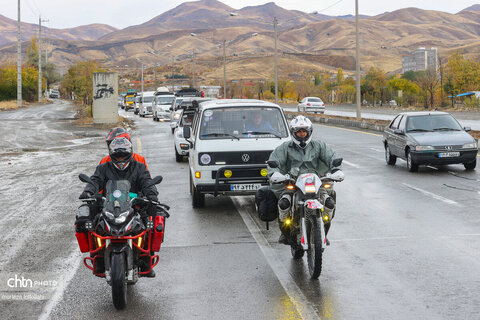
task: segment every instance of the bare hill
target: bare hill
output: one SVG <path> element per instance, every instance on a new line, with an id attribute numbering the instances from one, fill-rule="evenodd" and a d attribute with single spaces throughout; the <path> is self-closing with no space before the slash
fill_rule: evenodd
<path id="1" fill-rule="evenodd" d="M 46 37 L 55 39 L 72 40 L 96 40 L 108 33 L 119 30 L 111 26 L 103 24 L 91 24 L 89 25 L 85 25 L 73 28 L 61 29 L 49 28 L 42 25 L 42 32 Z M 0 14 L 0 47 L 7 45 L 10 43 L 16 42 L 17 38 L 17 21 L 4 16 Z M 38 24 L 22 23 L 21 24 L 22 40 L 28 40 L 32 37 L 38 35 Z"/>

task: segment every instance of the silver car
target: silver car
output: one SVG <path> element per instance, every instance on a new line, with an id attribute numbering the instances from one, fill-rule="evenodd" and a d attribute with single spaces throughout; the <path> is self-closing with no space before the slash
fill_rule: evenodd
<path id="1" fill-rule="evenodd" d="M 176 96 L 172 95 L 156 95 L 152 104 L 153 106 L 153 120 L 156 121 L 170 121 L 171 119 L 171 110 L 170 110 L 172 102 Z"/>
<path id="2" fill-rule="evenodd" d="M 305 112 L 324 113 L 325 111 L 325 104 L 320 98 L 316 97 L 306 97 L 297 105 L 298 112 Z"/>

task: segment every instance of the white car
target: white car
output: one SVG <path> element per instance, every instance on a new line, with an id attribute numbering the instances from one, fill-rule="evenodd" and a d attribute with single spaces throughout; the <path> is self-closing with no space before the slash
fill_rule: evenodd
<path id="1" fill-rule="evenodd" d="M 252 195 L 263 185 L 268 185 L 267 168 L 266 162 L 274 149 L 286 141 L 291 141 L 288 125 L 281 107 L 277 105 L 266 101 L 243 99 L 224 99 L 201 102 L 195 113 L 192 127 L 184 127 L 183 134 L 189 145 L 190 187 L 193 207 L 203 207 L 205 203 L 205 194 L 222 195 Z"/>
<path id="2" fill-rule="evenodd" d="M 306 97 L 297 105 L 298 112 L 305 112 L 324 113 L 325 111 L 325 104 L 320 98 L 316 97 Z"/>
<path id="3" fill-rule="evenodd" d="M 176 162 L 182 162 L 184 157 L 189 155 L 189 143 L 185 139 L 183 135 L 183 128 L 187 126 L 190 127 L 192 123 L 195 112 L 194 110 L 186 110 L 181 112 L 181 116 L 177 126 L 174 133 L 174 140 L 175 152 Z"/>
<path id="4" fill-rule="evenodd" d="M 172 133 L 173 134 L 177 125 L 177 123 L 180 118 L 182 111 L 183 110 L 177 110 L 177 108 L 181 103 L 183 101 L 183 97 L 178 97 L 176 95 L 170 107 L 171 113 L 171 119 L 170 126 Z"/>
<path id="5" fill-rule="evenodd" d="M 152 103 L 153 109 L 153 120 L 156 121 L 170 121 L 171 119 L 171 104 L 175 97 L 174 95 L 156 95 Z"/>
<path id="6" fill-rule="evenodd" d="M 139 109 L 138 113 L 141 117 L 145 117 L 146 115 L 153 114 L 153 111 L 152 104 L 154 97 L 154 91 L 145 91 L 142 93 L 137 93 L 140 97 L 139 101 L 140 100 L 138 109 Z"/>

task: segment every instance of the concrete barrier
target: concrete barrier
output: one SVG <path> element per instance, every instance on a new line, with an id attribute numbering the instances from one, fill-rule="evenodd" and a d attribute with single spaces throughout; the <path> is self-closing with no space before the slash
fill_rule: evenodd
<path id="1" fill-rule="evenodd" d="M 109 124 L 118 122 L 118 77 L 117 73 L 93 73 L 93 105 L 92 110 L 94 123 L 104 123 Z"/>

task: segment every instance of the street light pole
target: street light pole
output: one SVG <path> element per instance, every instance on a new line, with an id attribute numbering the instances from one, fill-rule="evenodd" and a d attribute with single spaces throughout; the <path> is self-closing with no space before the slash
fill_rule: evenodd
<path id="1" fill-rule="evenodd" d="M 141 77 L 141 87 L 142 94 L 141 96 L 142 102 L 143 104 L 143 100 L 144 84 L 144 65 L 142 61 Z"/>
<path id="2" fill-rule="evenodd" d="M 174 62 L 175 58 L 176 57 L 172 56 L 172 91 L 174 94 L 175 90 L 175 82 L 174 78 L 175 74 L 174 73 L 175 67 Z"/>
<path id="3" fill-rule="evenodd" d="M 41 16 L 39 16 L 39 26 L 38 45 L 38 101 L 41 102 L 42 100 L 42 74 L 41 55 L 42 51 L 41 46 L 41 25 L 42 19 L 41 21 Z"/>
<path id="4" fill-rule="evenodd" d="M 22 107 L 22 70 L 21 65 L 22 67 L 21 58 L 21 30 L 20 26 L 21 22 L 20 13 L 20 0 L 18 0 L 18 6 L 17 27 L 17 105 L 19 108 Z"/>
<path id="5" fill-rule="evenodd" d="M 223 81 L 223 98 L 226 99 L 226 40 L 223 40 L 223 56 L 224 64 Z"/>
<path id="6" fill-rule="evenodd" d="M 278 104 L 278 67 L 277 48 L 277 29 L 278 21 L 276 17 L 275 16 L 273 21 L 274 27 L 274 48 L 275 52 L 274 57 L 274 67 L 275 95 L 275 104 Z"/>
<path id="7" fill-rule="evenodd" d="M 355 0 L 355 11 L 356 33 L 356 117 L 359 122 L 361 119 L 361 98 L 360 65 L 359 42 L 359 17 L 358 0 Z"/>

